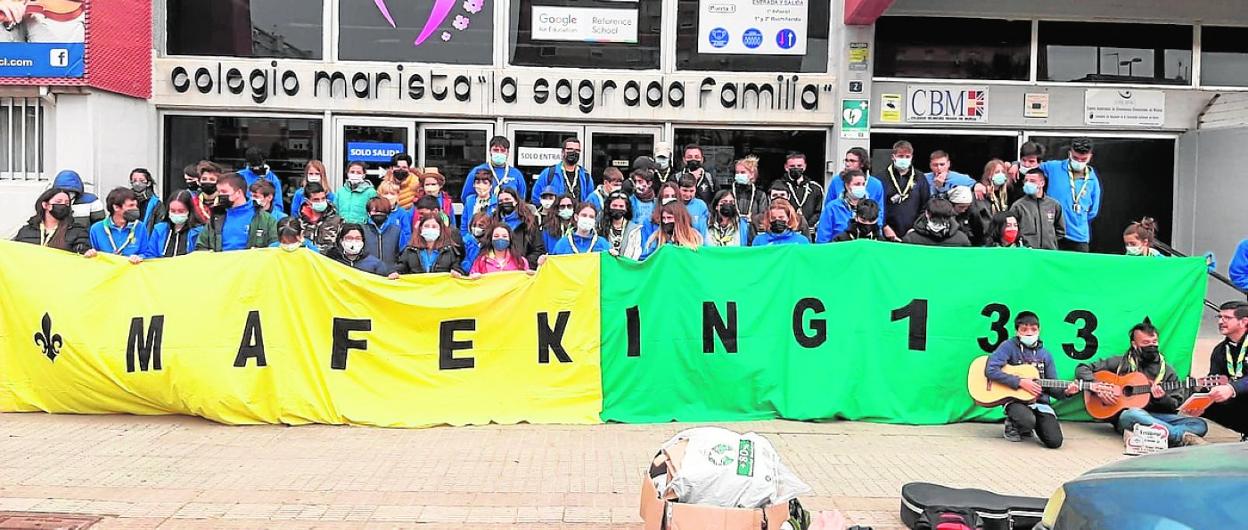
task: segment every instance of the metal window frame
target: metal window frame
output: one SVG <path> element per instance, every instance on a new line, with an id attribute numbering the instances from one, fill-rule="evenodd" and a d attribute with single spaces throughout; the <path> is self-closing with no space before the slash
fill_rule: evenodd
<path id="1" fill-rule="evenodd" d="M 40 182 L 50 180 L 44 166 L 44 152 L 43 99 L 39 97 L 0 97 L 0 112 L 6 113 L 8 118 L 5 144 L 0 148 L 5 149 L 8 157 L 8 166 L 0 169 L 0 182 Z M 34 164 L 32 168 L 28 162 L 32 146 L 34 150 Z M 14 124 L 15 119 L 21 120 L 20 126 Z M 20 141 L 20 149 L 16 148 Z M 28 114 L 33 110 L 33 116 Z"/>
<path id="2" fill-rule="evenodd" d="M 156 109 L 157 137 L 157 167 L 163 169 L 167 163 L 165 152 L 167 131 L 166 126 L 166 117 L 171 116 L 198 117 L 247 118 L 284 119 L 298 119 L 321 120 L 321 146 L 322 160 L 331 140 L 327 139 L 326 130 L 329 115 L 318 113 L 294 113 L 251 111 L 222 111 L 199 109 L 183 109 L 178 107 L 158 108 Z"/>

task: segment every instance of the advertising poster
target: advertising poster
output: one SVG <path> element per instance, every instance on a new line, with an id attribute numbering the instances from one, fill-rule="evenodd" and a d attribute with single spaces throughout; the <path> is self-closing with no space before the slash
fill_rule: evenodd
<path id="1" fill-rule="evenodd" d="M 699 27 L 698 54 L 785 55 L 805 55 L 807 46 L 808 0 L 699 0 Z"/>
<path id="2" fill-rule="evenodd" d="M 910 123 L 986 123 L 988 114 L 988 86 L 910 86 L 907 91 L 906 108 L 906 120 Z"/>
<path id="3" fill-rule="evenodd" d="M 532 10 L 532 30 L 531 39 L 536 40 L 634 44 L 638 42 L 637 31 L 638 11 L 634 9 L 581 8 L 554 6 L 541 6 L 533 5 Z"/>
<path id="4" fill-rule="evenodd" d="M 0 77 L 78 78 L 84 76 L 85 34 L 86 15 L 83 0 L 25 0 L 21 1 L 0 1 Z"/>

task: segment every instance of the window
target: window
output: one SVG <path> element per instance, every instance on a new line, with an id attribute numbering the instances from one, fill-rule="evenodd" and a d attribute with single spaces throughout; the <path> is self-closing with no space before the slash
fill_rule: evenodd
<path id="1" fill-rule="evenodd" d="M 660 33 L 662 0 L 517 0 L 510 2 L 511 64 L 523 66 L 633 69 L 658 69 L 660 65 Z"/>
<path id="2" fill-rule="evenodd" d="M 167 53 L 174 55 L 203 55 L 245 57 L 264 57 L 302 59 L 322 59 L 323 0 L 168 0 Z"/>
<path id="3" fill-rule="evenodd" d="M 700 0 L 678 0 L 676 47 L 676 67 L 680 70 L 759 72 L 787 72 L 818 73 L 827 72 L 828 54 L 828 33 L 831 16 L 831 1 L 808 1 L 806 8 L 806 53 L 802 55 L 724 54 L 699 52 L 701 29 L 699 25 L 699 8 L 704 2 Z M 724 2 L 728 4 L 748 4 L 751 2 Z M 731 30 L 727 34 L 728 41 L 732 39 Z"/>
<path id="4" fill-rule="evenodd" d="M 1208 86 L 1248 86 L 1248 28 L 1215 27 L 1205 26 L 1201 28 L 1202 34 L 1201 47 L 1202 69 L 1201 84 Z"/>
<path id="5" fill-rule="evenodd" d="M 471 169 L 485 160 L 488 152 L 488 131 L 484 129 L 469 129 L 432 125 L 425 125 L 423 132 L 423 166 L 437 168 L 446 180 L 444 188 L 457 203 L 465 184 L 465 178 Z"/>
<path id="6" fill-rule="evenodd" d="M 339 4 L 339 60 L 442 63 L 447 64 L 488 65 L 493 63 L 493 0 L 459 0 L 441 22 L 424 33 L 424 26 L 433 20 L 427 20 L 425 14 L 433 12 L 434 0 L 391 2 L 384 13 L 382 3 L 343 0 Z M 387 16 L 395 22 L 394 26 L 387 20 Z"/>
<path id="7" fill-rule="evenodd" d="M 686 129 L 676 128 L 675 141 L 676 157 L 681 156 L 683 146 L 696 143 L 703 149 L 706 169 L 714 175 L 716 183 L 723 189 L 732 185 L 735 168 L 735 161 L 751 154 L 760 158 L 757 186 L 766 190 L 772 181 L 783 176 L 785 162 L 788 154 L 795 151 L 804 153 L 807 157 L 808 176 L 822 185 L 826 156 L 826 132 L 822 130 L 762 130 Z"/>
<path id="8" fill-rule="evenodd" d="M 167 115 L 165 119 L 164 140 L 165 180 L 163 188 L 170 194 L 185 187 L 183 167 L 201 160 L 210 160 L 221 165 L 228 171 L 245 168 L 245 151 L 252 146 L 258 146 L 265 150 L 267 163 L 282 181 L 285 204 L 290 204 L 290 199 L 308 161 L 312 159 L 320 159 L 321 135 L 321 119 L 266 117 L 197 116 Z"/>
<path id="9" fill-rule="evenodd" d="M 1078 22 L 1041 22 L 1039 26 L 1038 79 L 1042 81 L 1159 84 L 1183 85 L 1190 84 L 1191 76 L 1193 34 L 1191 26 L 1148 24 L 1084 23 Z"/>
<path id="10" fill-rule="evenodd" d="M 0 98 L 0 181 L 9 180 L 46 180 L 47 176 L 43 172 L 43 122 L 40 98 Z"/>
<path id="11" fill-rule="evenodd" d="M 992 80 L 1029 80 L 1031 37 L 1031 21 L 1019 21 L 932 17 L 883 17 L 877 22 L 875 37 L 876 46 L 875 75 L 881 77 L 897 77 Z"/>

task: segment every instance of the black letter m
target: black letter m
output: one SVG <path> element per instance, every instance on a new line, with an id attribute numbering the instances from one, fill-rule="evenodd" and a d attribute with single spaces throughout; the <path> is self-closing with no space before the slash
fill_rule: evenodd
<path id="1" fill-rule="evenodd" d="M 163 314 L 151 317 L 150 326 L 144 339 L 143 317 L 136 317 L 132 319 L 128 337 L 126 359 L 127 373 L 135 373 L 135 361 L 137 356 L 140 371 L 149 371 L 149 365 L 152 370 L 161 370 L 161 344 L 163 333 Z"/>

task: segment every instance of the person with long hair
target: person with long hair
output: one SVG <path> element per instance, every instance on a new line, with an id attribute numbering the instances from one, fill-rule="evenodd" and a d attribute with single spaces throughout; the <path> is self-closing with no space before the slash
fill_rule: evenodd
<path id="1" fill-rule="evenodd" d="M 560 255 L 602 252 L 606 252 L 611 250 L 610 242 L 597 232 L 598 207 L 592 202 L 587 201 L 580 204 L 576 209 L 573 230 L 556 242 L 549 255 Z"/>
<path id="2" fill-rule="evenodd" d="M 489 245 L 487 238 L 489 229 L 495 222 L 491 212 L 481 211 L 474 215 L 464 223 L 464 229 L 460 235 L 462 240 L 464 257 L 463 270 L 470 270 L 481 249 Z M 496 198 L 494 193 L 470 196 L 470 200 L 479 197 Z"/>
<path id="3" fill-rule="evenodd" d="M 535 267 L 542 255 L 546 254 L 546 249 L 543 240 L 541 227 L 538 225 L 533 208 L 522 199 L 514 188 L 504 188 L 498 195 L 498 207 L 495 213 L 495 221 L 506 224 L 509 229 L 509 247 L 526 258 L 527 266 Z M 496 235 L 494 231 L 490 231 L 492 235 Z M 496 238 L 491 237 L 491 242 Z"/>
<path id="4" fill-rule="evenodd" d="M 551 209 L 553 216 L 549 213 L 542 219 L 542 233 L 543 243 L 548 253 L 552 252 L 558 242 L 574 229 L 576 206 L 577 201 L 568 194 L 558 195 Z"/>
<path id="5" fill-rule="evenodd" d="M 305 187 L 310 183 L 317 183 L 325 189 L 330 189 L 325 179 L 327 178 L 327 172 L 324 164 L 319 160 L 312 159 L 305 166 L 303 176 L 299 183 L 299 186 L 294 193 L 291 202 L 291 206 L 289 214 L 297 217 L 306 199 L 306 192 Z M 332 203 L 335 201 L 335 195 L 331 190 L 327 194 L 328 201 Z"/>
<path id="6" fill-rule="evenodd" d="M 156 192 L 154 179 L 150 171 L 145 168 L 136 168 L 131 171 L 129 178 L 131 185 L 131 190 L 135 193 L 142 216 L 139 222 L 150 232 L 156 223 L 164 218 L 165 212 L 161 204 L 161 199 Z"/>
<path id="7" fill-rule="evenodd" d="M 686 208 L 678 201 L 658 206 L 655 210 L 653 219 L 659 228 L 646 239 L 645 249 L 639 259 L 644 260 L 665 245 L 671 244 L 695 250 L 703 245 L 703 239 L 696 229 L 692 225 L 692 220 Z"/>
<path id="8" fill-rule="evenodd" d="M 19 231 L 13 240 L 76 253 L 95 255 L 95 251 L 92 247 L 88 230 L 74 221 L 72 200 L 69 191 L 59 188 L 52 188 L 42 193 L 34 203 L 35 213 Z"/>
<path id="9" fill-rule="evenodd" d="M 346 181 L 338 191 L 334 203 L 338 212 L 347 223 L 361 224 L 367 221 L 367 201 L 378 194 L 372 183 L 366 180 L 366 165 L 362 162 L 352 162 L 348 165 Z"/>
<path id="10" fill-rule="evenodd" d="M 355 269 L 381 276 L 389 276 L 393 271 L 379 259 L 364 252 L 364 229 L 362 225 L 353 223 L 347 223 L 342 225 L 335 244 L 323 254 L 327 257 Z"/>
<path id="11" fill-rule="evenodd" d="M 167 214 L 165 219 L 154 226 L 143 253 L 146 259 L 181 256 L 193 252 L 200 233 L 204 228 L 191 213 L 193 202 L 192 194 L 185 190 L 179 190 L 167 201 Z"/>
<path id="12" fill-rule="evenodd" d="M 712 200 L 713 213 L 708 228 L 707 246 L 724 247 L 743 247 L 750 246 L 752 239 L 750 223 L 739 215 L 735 197 L 730 190 L 721 190 L 715 194 Z"/>
<path id="13" fill-rule="evenodd" d="M 471 268 L 469 278 L 473 280 L 485 274 L 507 271 L 529 271 L 529 264 L 524 254 L 516 248 L 514 241 L 519 237 L 506 222 L 496 222 L 489 230 L 490 245 L 479 254 Z M 515 193 L 514 189 L 505 187 L 504 191 L 510 189 Z"/>
<path id="14" fill-rule="evenodd" d="M 1020 228 L 1019 221 L 1013 212 L 998 212 L 993 216 L 990 231 L 990 240 L 988 246 L 992 247 L 1015 248 L 1030 248 L 1024 241 L 1020 234 Z"/>
<path id="15" fill-rule="evenodd" d="M 600 217 L 598 233 L 606 238 L 610 246 L 609 253 L 615 256 L 621 256 L 636 260 L 640 257 L 642 248 L 641 225 L 632 221 L 632 205 L 629 197 L 622 192 L 614 192 L 606 198 L 606 211 Z"/>
<path id="16" fill-rule="evenodd" d="M 987 210 L 989 217 L 1008 210 L 1011 203 L 1011 188 L 1008 173 L 1008 164 L 999 159 L 992 159 L 987 163 L 981 176 L 980 183 L 986 190 L 984 201 L 988 206 Z"/>
<path id="17" fill-rule="evenodd" d="M 782 199 L 774 199 L 766 213 L 767 225 L 767 231 L 759 234 L 754 239 L 751 246 L 787 245 L 794 244 L 802 245 L 810 244 L 809 238 L 797 231 L 799 224 L 798 214 L 789 201 Z"/>
<path id="18" fill-rule="evenodd" d="M 392 278 L 402 274 L 449 273 L 457 277 L 464 275 L 463 262 L 463 251 L 455 242 L 451 234 L 452 229 L 446 224 L 442 217 L 435 215 L 425 215 L 420 219 L 418 234 L 413 237 L 408 245 L 399 255 Z"/>
<path id="19" fill-rule="evenodd" d="M 1149 217 L 1145 217 L 1139 221 L 1131 223 L 1124 231 L 1123 238 L 1126 255 L 1134 256 L 1164 257 L 1162 253 L 1153 247 L 1157 229 L 1156 221 Z"/>
<path id="20" fill-rule="evenodd" d="M 769 200 L 769 192 L 757 186 L 759 163 L 759 157 L 750 155 L 737 161 L 735 167 L 734 183 L 731 189 L 737 201 L 738 210 L 741 216 L 748 221 L 768 208 Z"/>

